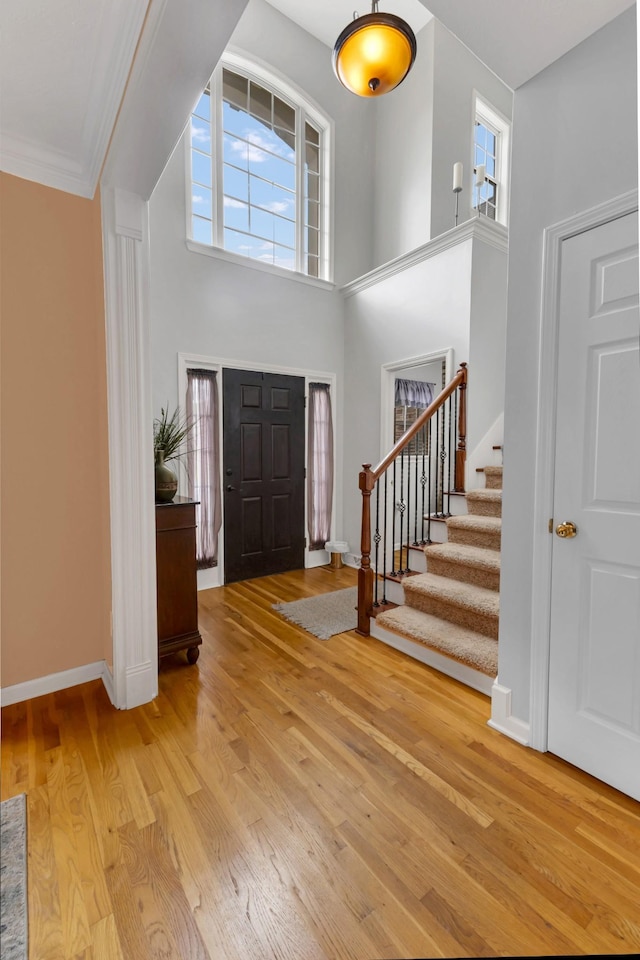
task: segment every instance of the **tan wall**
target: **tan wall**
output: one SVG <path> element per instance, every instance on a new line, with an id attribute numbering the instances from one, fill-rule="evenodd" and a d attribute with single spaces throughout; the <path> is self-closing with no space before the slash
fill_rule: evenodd
<path id="1" fill-rule="evenodd" d="M 111 597 L 106 366 L 100 201 L 77 197 L 8 175 L 0 175 L 1 438 L 2 442 L 1 489 L 2 632 L 0 661 L 3 687 L 111 657 L 110 617 Z"/>

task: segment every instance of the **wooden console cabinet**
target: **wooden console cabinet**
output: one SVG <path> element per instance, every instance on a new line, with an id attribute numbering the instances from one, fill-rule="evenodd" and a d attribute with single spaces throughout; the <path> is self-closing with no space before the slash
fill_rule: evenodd
<path id="1" fill-rule="evenodd" d="M 196 501 L 177 496 L 171 503 L 156 503 L 157 614 L 158 626 L 158 657 L 185 649 L 188 663 L 195 664 L 199 655 L 199 646 L 202 642 L 198 627 L 196 558 L 196 532 L 195 511 Z"/>

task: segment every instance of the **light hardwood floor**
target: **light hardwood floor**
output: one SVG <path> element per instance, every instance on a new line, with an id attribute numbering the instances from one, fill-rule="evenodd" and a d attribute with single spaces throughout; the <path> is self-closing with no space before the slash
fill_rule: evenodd
<path id="1" fill-rule="evenodd" d="M 273 613 L 272 603 L 351 585 L 355 572 L 322 569 L 261 579 L 200 594 L 203 643 L 199 665 L 189 668 L 181 656 L 162 661 L 159 696 L 153 703 L 126 713 L 113 710 L 99 681 L 3 709 L 2 797 L 28 793 L 30 960 L 271 960 L 367 960 L 393 958 L 631 953 L 640 950 L 640 805 L 553 757 L 526 750 L 487 727 L 489 700 L 374 640 L 348 633 L 321 642 Z"/>

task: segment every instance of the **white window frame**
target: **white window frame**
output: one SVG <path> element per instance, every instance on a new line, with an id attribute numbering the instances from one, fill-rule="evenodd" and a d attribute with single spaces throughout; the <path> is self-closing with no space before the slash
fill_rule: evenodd
<path id="1" fill-rule="evenodd" d="M 495 180 L 497 187 L 496 222 L 508 226 L 509 179 L 510 169 L 510 140 L 511 124 L 508 118 L 491 105 L 475 90 L 473 96 L 473 122 L 471 144 L 471 168 L 473 175 L 471 197 L 472 212 L 476 215 L 482 216 L 486 222 L 491 222 L 491 218 L 480 213 L 477 208 L 473 206 L 475 181 L 475 125 L 478 121 L 482 123 L 496 135 L 496 176 L 490 179 Z"/>
<path id="2" fill-rule="evenodd" d="M 214 71 L 209 82 L 210 89 L 212 172 L 212 217 L 213 245 L 205 244 L 192 239 L 192 200 L 190 114 L 185 143 L 186 171 L 186 226 L 187 246 L 191 251 L 212 256 L 245 266 L 320 286 L 333 285 L 333 164 L 334 149 L 333 122 L 309 96 L 268 65 L 234 50 L 227 50 Z M 223 185 L 221 173 L 223 149 L 222 103 L 220 94 L 223 68 L 237 72 L 266 88 L 293 108 L 296 114 L 296 157 L 304 141 L 304 124 L 306 119 L 320 132 L 320 217 L 318 278 L 308 275 L 303 268 L 304 255 L 304 165 L 296 160 L 296 269 L 292 270 L 240 255 L 224 248 L 224 222 L 220 212 L 223 208 Z"/>

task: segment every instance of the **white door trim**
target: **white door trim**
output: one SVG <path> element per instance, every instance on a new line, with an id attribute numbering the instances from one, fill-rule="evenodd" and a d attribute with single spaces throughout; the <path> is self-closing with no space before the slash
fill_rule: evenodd
<path id="1" fill-rule="evenodd" d="M 530 704 L 530 745 L 544 752 L 547 748 L 550 644 L 552 538 L 549 534 L 548 524 L 553 512 L 556 400 L 558 374 L 557 365 L 560 277 L 562 243 L 571 237 L 638 210 L 638 191 L 634 190 L 546 228 L 543 239 L 543 268 L 541 306 L 539 322 L 538 389 L 535 473 L 534 471 L 532 607 Z"/>
<path id="2" fill-rule="evenodd" d="M 331 539 L 336 539 L 336 530 L 337 478 L 340 474 L 341 465 L 338 461 L 339 452 L 337 424 L 337 378 L 335 373 L 313 371 L 303 368 L 293 368 L 267 364 L 262 361 L 241 361 L 179 352 L 178 357 L 178 403 L 184 407 L 187 388 L 187 369 L 197 367 L 215 371 L 221 374 L 224 368 L 256 371 L 305 378 L 305 406 L 308 395 L 310 382 L 329 383 L 332 408 L 334 435 L 334 484 L 332 508 Z M 224 582 L 224 497 L 222 503 L 222 523 L 219 539 L 219 554 L 220 561 L 206 582 L 199 583 L 199 589 L 221 586 Z M 308 545 L 305 549 L 305 568 L 327 564 L 330 558 L 326 551 L 309 551 Z M 220 377 L 219 386 L 219 431 L 222 453 L 223 422 L 222 413 L 222 378 Z M 305 507 L 304 522 L 305 540 L 308 540 L 308 515 L 307 488 L 305 482 Z M 308 461 L 308 438 L 307 413 L 305 409 L 305 468 Z M 223 490 L 222 455 L 220 461 L 220 489 Z"/>
<path id="3" fill-rule="evenodd" d="M 382 365 L 381 370 L 380 438 L 380 458 L 384 458 L 393 446 L 393 416 L 395 392 L 395 375 L 396 371 L 408 368 L 421 366 L 436 361 L 445 360 L 445 380 L 447 384 L 453 376 L 454 349 L 449 347 L 422 355 L 391 362 Z"/>

